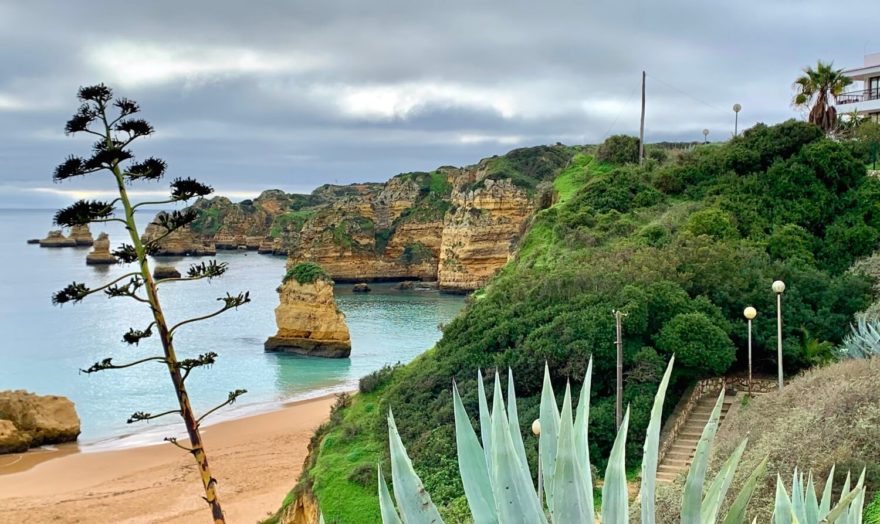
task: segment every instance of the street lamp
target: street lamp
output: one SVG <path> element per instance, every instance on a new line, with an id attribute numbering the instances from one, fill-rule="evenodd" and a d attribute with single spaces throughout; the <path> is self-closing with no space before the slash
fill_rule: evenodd
<path id="1" fill-rule="evenodd" d="M 772 290 L 777 294 L 777 343 L 778 375 L 778 384 L 780 392 L 783 388 L 783 365 L 782 342 L 782 322 L 781 299 L 782 294 L 785 290 L 785 286 L 784 282 L 780 280 L 775 280 L 772 285 Z"/>
<path id="2" fill-rule="evenodd" d="M 739 103 L 735 103 L 733 106 L 733 110 L 735 113 L 735 131 L 734 136 L 735 138 L 738 134 L 738 113 L 741 111 L 742 107 Z"/>
<path id="3" fill-rule="evenodd" d="M 748 323 L 748 393 L 749 397 L 752 397 L 752 320 L 757 316 L 757 311 L 754 307 L 750 306 L 745 308 L 743 313 Z"/>
<path id="4" fill-rule="evenodd" d="M 708 143 L 708 139 L 709 131 L 708 129 L 704 129 L 703 128 L 702 133 L 704 136 L 704 143 Z"/>
<path id="5" fill-rule="evenodd" d="M 541 449 L 540 440 L 541 426 L 540 419 L 535 419 L 532 424 L 531 428 L 533 433 L 538 439 L 538 497 L 542 508 L 543 506 L 543 475 L 542 468 Z"/>

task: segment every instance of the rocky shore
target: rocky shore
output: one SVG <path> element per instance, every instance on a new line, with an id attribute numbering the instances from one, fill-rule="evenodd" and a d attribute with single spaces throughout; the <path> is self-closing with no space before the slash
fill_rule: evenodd
<path id="1" fill-rule="evenodd" d="M 33 447 L 44 445 L 75 441 L 80 433 L 80 422 L 73 403 L 64 396 L 40 396 L 21 390 L 0 391 L 0 453 L 21 452 Z"/>

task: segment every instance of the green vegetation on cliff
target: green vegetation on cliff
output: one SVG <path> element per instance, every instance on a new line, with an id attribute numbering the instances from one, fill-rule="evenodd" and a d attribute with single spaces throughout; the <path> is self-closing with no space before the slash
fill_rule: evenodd
<path id="1" fill-rule="evenodd" d="M 314 465 L 304 472 L 304 482 L 312 487 L 329 522 L 378 522 L 374 481 L 349 476 L 388 458 L 378 451 L 355 453 L 350 450 L 387 450 L 384 418 L 391 407 L 415 467 L 434 500 L 451 519 L 465 504 L 456 461 L 451 395 L 452 380 L 458 381 L 466 409 L 476 412 L 475 369 L 482 368 L 487 379 L 510 368 L 517 377 L 520 420 L 536 419 L 543 366 L 547 363 L 558 392 L 569 379 L 576 395 L 589 357 L 594 356 L 591 426 L 591 456 L 607 458 L 615 433 L 613 388 L 615 369 L 613 308 L 627 312 L 624 325 L 625 402 L 631 406 L 631 437 L 626 444 L 629 461 L 639 457 L 649 411 L 665 363 L 674 352 L 678 358 L 670 389 L 672 399 L 695 379 L 745 365 L 745 325 L 741 318 L 743 306 L 754 305 L 760 313 L 754 324 L 754 352 L 756 369 L 775 369 L 774 297 L 768 286 L 776 278 L 786 281 L 784 347 L 786 371 L 795 372 L 811 363 L 810 348 L 823 341 L 840 342 L 852 315 L 872 301 L 871 282 L 863 276 L 844 272 L 856 258 L 873 251 L 880 233 L 880 181 L 866 176 L 863 157 L 854 157 L 848 144 L 826 140 L 816 126 L 792 121 L 770 127 L 759 125 L 725 145 L 702 146 L 670 163 L 647 162 L 645 167 L 601 163 L 582 153 L 560 164 L 555 182 L 557 204 L 537 214 L 516 258 L 445 329 L 441 342 L 414 362 L 384 375 L 368 409 L 357 396 L 341 416 L 333 446 L 320 445 Z M 542 173 L 538 166 L 554 159 L 558 146 L 548 147 L 541 161 L 522 162 L 521 173 Z M 532 435 L 524 435 L 529 462 L 536 460 L 536 444 Z"/>
<path id="2" fill-rule="evenodd" d="M 330 275 L 318 264 L 311 262 L 302 262 L 289 269 L 286 273 L 283 282 L 288 282 L 291 278 L 296 280 L 300 284 L 310 284 L 320 280 L 332 281 Z"/>

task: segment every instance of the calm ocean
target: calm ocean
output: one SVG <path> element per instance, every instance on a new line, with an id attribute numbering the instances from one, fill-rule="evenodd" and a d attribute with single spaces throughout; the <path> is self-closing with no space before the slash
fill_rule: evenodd
<path id="1" fill-rule="evenodd" d="M 74 400 L 83 425 L 80 441 L 93 449 L 161 441 L 173 429 L 166 426 L 173 418 L 129 425 L 124 422 L 133 411 L 160 412 L 177 407 L 167 373 L 161 364 L 146 364 L 128 369 L 106 371 L 89 375 L 77 371 L 109 356 L 121 363 L 160 353 L 157 339 L 146 339 L 138 346 L 129 346 L 120 339 L 130 326 L 141 330 L 151 321 L 144 305 L 125 298 L 108 299 L 97 294 L 76 305 L 51 306 L 50 295 L 74 280 L 94 286 L 127 272 L 124 266 L 91 267 L 84 264 L 89 248 L 43 248 L 25 243 L 28 238 L 42 238 L 51 227 L 51 210 L 0 210 L 0 389 L 24 389 L 41 394 L 61 394 Z M 192 402 L 201 411 L 225 399 L 227 392 L 240 387 L 249 390 L 235 406 L 216 416 L 215 420 L 267 409 L 284 400 L 300 399 L 352 388 L 360 377 L 390 363 L 407 362 L 434 345 L 441 335 L 437 325 L 451 321 L 465 304 L 462 297 L 429 291 L 397 291 L 389 284 L 375 284 L 370 294 L 352 294 L 350 285 L 337 286 L 337 303 L 347 316 L 353 347 L 350 359 L 323 359 L 264 353 L 262 342 L 276 331 L 273 310 L 279 301 L 275 290 L 283 276 L 285 259 L 250 252 L 220 252 L 215 258 L 231 265 L 225 276 L 212 282 L 181 283 L 162 286 L 161 299 L 171 322 L 216 310 L 218 297 L 248 289 L 253 302 L 218 317 L 182 328 L 175 338 L 179 356 L 186 357 L 210 351 L 220 354 L 216 366 L 195 370 L 188 381 Z M 93 235 L 106 230 L 113 245 L 123 242 L 124 230 L 116 225 L 93 225 Z M 161 259 L 162 263 L 172 263 L 182 271 L 198 259 Z"/>

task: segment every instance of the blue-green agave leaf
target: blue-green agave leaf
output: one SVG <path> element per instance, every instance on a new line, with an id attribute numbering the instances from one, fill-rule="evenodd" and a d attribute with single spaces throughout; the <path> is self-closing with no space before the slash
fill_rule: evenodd
<path id="1" fill-rule="evenodd" d="M 553 482 L 557 449 L 559 422 L 559 412 L 550 378 L 548 366 L 545 362 L 545 368 L 539 416 L 541 429 L 539 438 L 540 464 L 543 475 L 544 489 L 548 507 L 552 508 Z"/>
<path id="2" fill-rule="evenodd" d="M 590 402 L 592 367 L 592 356 L 588 363 L 587 369 L 579 397 L 575 420 L 575 445 L 579 463 L 585 479 L 584 486 L 586 499 L 590 508 L 594 508 L 594 503 L 592 473 L 590 461 L 588 431 L 590 407 Z"/>
<path id="3" fill-rule="evenodd" d="M 593 509 L 586 498 L 584 474 L 580 467 L 575 446 L 571 393 L 570 385 L 567 384 L 563 404 L 561 416 L 553 488 L 553 505 L 550 509 L 552 521 L 558 523 L 593 522 Z"/>
<path id="4" fill-rule="evenodd" d="M 490 470 L 492 466 L 491 459 L 491 419 L 488 408 L 488 403 L 486 395 L 482 373 L 478 369 L 478 392 L 479 416 L 481 440 L 485 455 L 487 465 Z"/>
<path id="5" fill-rule="evenodd" d="M 806 522 L 812 523 L 813 522 L 819 522 L 819 505 L 815 487 L 814 478 L 812 472 L 810 472 L 808 478 L 806 490 L 805 512 L 806 516 Z"/>
<path id="6" fill-rule="evenodd" d="M 669 362 L 654 399 L 644 445 L 641 474 L 640 501 L 642 524 L 655 524 L 655 501 L 656 475 L 658 463 L 659 443 L 663 407 L 665 400 L 665 396 L 674 363 L 674 354 Z"/>
<path id="7" fill-rule="evenodd" d="M 621 425 L 619 429 L 608 460 L 602 493 L 602 524 L 627 524 L 629 515 L 628 495 L 625 462 L 625 455 L 626 439 L 629 422 L 629 408 L 627 408 Z"/>
<path id="8" fill-rule="evenodd" d="M 460 475 L 466 496 L 475 524 L 494 524 L 498 522 L 495 502 L 484 452 L 480 444 L 465 410 L 456 385 L 453 383 L 453 394 L 456 440 Z"/>
<path id="9" fill-rule="evenodd" d="M 745 450 L 748 440 L 746 437 L 725 462 L 710 485 L 702 502 L 701 507 L 701 520 L 703 524 L 714 524 L 717 520 L 719 512 L 734 477 L 737 466 Z"/>
<path id="10" fill-rule="evenodd" d="M 516 450 L 520 465 L 526 475 L 530 475 L 518 415 L 517 405 L 512 372 L 508 367 L 507 396 L 507 409 L 508 421 L 515 450 Z"/>
<path id="11" fill-rule="evenodd" d="M 777 474 L 777 483 L 774 508 L 772 519 L 772 524 L 793 524 L 793 520 L 792 517 L 794 516 L 792 504 L 787 492 L 784 487 L 781 476 Z"/>
<path id="12" fill-rule="evenodd" d="M 747 479 L 728 511 L 728 512 L 722 524 L 742 524 L 745 520 L 747 507 L 750 500 L 757 485 L 758 480 L 764 476 L 768 459 L 766 456 L 759 465 L 755 468 Z"/>
<path id="13" fill-rule="evenodd" d="M 831 505 L 833 482 L 836 465 L 832 465 L 832 467 L 827 478 L 823 491 L 823 493 L 819 508 L 819 518 L 824 519 L 831 509 Z"/>
<path id="14" fill-rule="evenodd" d="M 381 470 L 381 462 L 377 468 L 378 475 L 380 512 L 383 524 L 402 524 L 395 508 Z"/>
<path id="15" fill-rule="evenodd" d="M 435 506 L 414 469 L 399 435 L 393 416 L 389 409 L 388 422 L 391 454 L 392 476 L 395 496 L 402 519 L 407 524 L 438 524 L 443 522 L 438 510 Z"/>
<path id="16" fill-rule="evenodd" d="M 695 452 L 693 460 L 687 476 L 682 502 L 681 524 L 700 524 L 703 488 L 711 446 L 717 429 L 724 397 L 724 392 L 722 388 L 709 420 L 704 428 Z"/>

